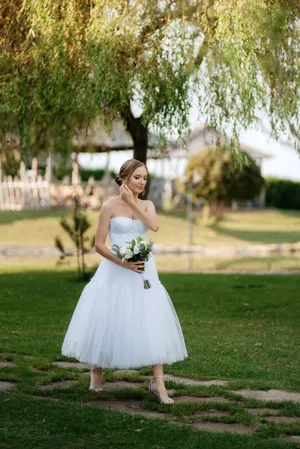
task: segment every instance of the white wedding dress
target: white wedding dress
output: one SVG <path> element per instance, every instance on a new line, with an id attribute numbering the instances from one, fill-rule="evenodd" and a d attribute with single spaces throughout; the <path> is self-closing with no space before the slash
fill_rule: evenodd
<path id="1" fill-rule="evenodd" d="M 144 283 L 141 275 L 118 265 L 106 259 L 102 260 L 94 276 L 84 288 L 76 306 L 64 339 L 62 347 L 62 354 L 97 367 L 118 368 L 137 368 L 145 365 L 162 364 L 170 364 L 188 357 L 184 339 L 179 321 L 171 300 L 166 290 L 159 280 L 154 259 L 152 255 L 145 264 L 145 272 L 144 277 L 150 281 L 151 289 L 144 289 Z M 146 239 L 147 226 L 140 220 L 135 220 L 128 217 L 119 216 L 111 219 L 109 230 L 109 235 L 111 244 L 123 245 L 134 238 L 141 236 Z"/>

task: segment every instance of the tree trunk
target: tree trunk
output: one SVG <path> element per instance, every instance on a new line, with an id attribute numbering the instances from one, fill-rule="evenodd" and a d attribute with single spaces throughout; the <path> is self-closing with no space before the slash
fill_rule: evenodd
<path id="1" fill-rule="evenodd" d="M 124 117 L 126 122 L 126 128 L 132 137 L 134 146 L 133 150 L 133 158 L 138 160 L 146 164 L 147 160 L 148 140 L 148 125 L 143 125 L 141 118 L 135 118 L 129 109 L 127 113 Z M 148 195 L 150 187 L 150 182 L 147 182 L 144 196 L 140 196 L 141 199 L 146 199 Z"/>
<path id="2" fill-rule="evenodd" d="M 134 152 L 133 157 L 138 160 L 146 164 L 147 159 L 148 141 L 148 126 L 143 124 L 142 123 L 141 118 L 135 118 L 132 114 L 130 110 L 125 116 L 126 124 L 127 131 L 130 133 L 133 140 L 134 148 Z"/>

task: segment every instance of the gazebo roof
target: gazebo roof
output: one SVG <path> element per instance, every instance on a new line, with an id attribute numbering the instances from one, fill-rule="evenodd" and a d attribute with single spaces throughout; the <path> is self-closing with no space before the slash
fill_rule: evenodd
<path id="1" fill-rule="evenodd" d="M 73 138 L 73 143 L 74 147 L 81 152 L 90 152 L 92 148 L 93 151 L 100 152 L 119 151 L 133 149 L 133 141 L 123 122 L 119 121 L 113 122 L 110 129 L 105 129 L 102 123 L 97 118 L 91 125 L 86 134 L 85 130 L 81 130 L 79 134 Z M 150 133 L 149 137 L 148 148 L 154 148 L 158 143 L 158 137 Z"/>

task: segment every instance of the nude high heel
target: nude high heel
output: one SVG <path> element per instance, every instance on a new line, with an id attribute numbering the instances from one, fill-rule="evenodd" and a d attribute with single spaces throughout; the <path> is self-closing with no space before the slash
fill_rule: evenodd
<path id="1" fill-rule="evenodd" d="M 153 379 L 158 378 L 164 378 L 164 376 L 153 376 L 149 384 L 149 391 L 154 394 L 158 397 L 160 403 L 166 405 L 173 405 L 174 403 L 173 399 L 172 399 L 168 396 L 161 397 L 158 392 L 153 387 Z"/>
<path id="2" fill-rule="evenodd" d="M 89 387 L 89 391 L 90 390 L 97 392 L 101 392 L 103 391 L 103 387 L 98 385 L 93 385 L 92 382 L 93 370 L 92 367 L 90 372 L 91 374 L 91 383 Z"/>

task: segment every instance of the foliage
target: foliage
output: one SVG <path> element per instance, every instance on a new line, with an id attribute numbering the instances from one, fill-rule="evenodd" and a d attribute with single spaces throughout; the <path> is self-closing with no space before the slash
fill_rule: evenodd
<path id="1" fill-rule="evenodd" d="M 72 169 L 65 166 L 59 165 L 54 168 L 54 174 L 56 179 L 60 181 L 64 179 L 63 178 L 67 176 L 71 177 L 72 173 Z"/>
<path id="2" fill-rule="evenodd" d="M 0 167 L 2 171 L 2 176 L 10 176 L 14 177 L 19 175 L 20 164 L 20 160 L 19 156 L 15 151 L 11 151 L 11 149 L 5 149 L 1 152 L 0 150 Z"/>
<path id="3" fill-rule="evenodd" d="M 79 277 L 83 280 L 88 280 L 88 275 L 86 271 L 86 266 L 85 262 L 84 255 L 88 250 L 85 246 L 85 242 L 89 240 L 85 235 L 91 225 L 85 213 L 79 209 L 80 205 L 79 201 L 79 197 L 75 195 L 74 198 L 74 209 L 71 223 L 70 224 L 66 218 L 62 218 L 60 222 L 61 226 L 64 230 L 69 236 L 73 242 L 76 248 L 77 268 Z M 72 255 L 65 250 L 64 246 L 60 237 L 56 236 L 55 240 L 55 244 L 58 250 L 61 252 L 60 261 L 61 262 L 67 257 Z M 94 245 L 94 239 L 93 237 L 91 244 L 92 248 Z"/>
<path id="4" fill-rule="evenodd" d="M 298 145 L 300 80 L 299 61 L 299 28 L 300 8 L 297 0 L 244 0 L 164 1 L 134 0 L 130 2 L 119 0 L 15 0 L 2 0 L 0 7 L 0 84 L 0 112 L 1 134 L 10 131 L 21 135 L 21 148 L 39 151 L 50 143 L 51 149 L 62 152 L 70 151 L 72 138 L 80 129 L 85 128 L 98 116 L 106 125 L 115 119 L 123 119 L 128 125 L 132 117 L 131 100 L 137 101 L 142 111 L 141 120 L 145 127 L 150 126 L 163 134 L 177 131 L 181 136 L 187 128 L 192 97 L 197 98 L 199 113 L 207 116 L 207 121 L 221 131 L 229 124 L 236 138 L 241 129 L 247 128 L 264 114 L 268 115 L 275 137 L 287 129 Z"/>
<path id="5" fill-rule="evenodd" d="M 289 180 L 282 180 L 274 178 L 267 178 L 266 183 L 266 206 L 282 209 L 300 210 L 300 182 L 297 182 Z"/>
<path id="6" fill-rule="evenodd" d="M 193 195 L 197 198 L 204 198 L 210 203 L 214 202 L 218 203 L 227 202 L 231 200 L 249 200 L 254 198 L 259 194 L 264 183 L 264 180 L 260 173 L 260 169 L 254 161 L 245 153 L 241 153 L 248 158 L 247 164 L 240 168 L 236 167 L 234 156 L 230 150 L 221 150 L 208 149 L 192 156 L 189 160 L 186 169 L 186 184 L 193 183 Z M 195 171 L 199 177 L 199 181 L 193 182 Z"/>
<path id="7" fill-rule="evenodd" d="M 87 182 L 91 176 L 92 177 L 97 181 L 103 179 L 103 178 L 105 174 L 105 170 L 104 168 L 94 169 L 88 169 L 80 168 L 80 175 L 81 179 L 83 182 Z M 110 176 L 113 180 L 116 176 L 116 172 L 114 170 L 110 170 Z"/>

